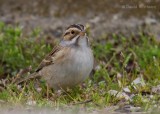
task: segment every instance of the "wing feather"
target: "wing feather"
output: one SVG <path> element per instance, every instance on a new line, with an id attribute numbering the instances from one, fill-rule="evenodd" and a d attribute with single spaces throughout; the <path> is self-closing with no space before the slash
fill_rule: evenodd
<path id="1" fill-rule="evenodd" d="M 53 62 L 60 57 L 65 55 L 63 54 L 65 53 L 60 53 L 60 49 L 61 51 L 64 47 L 59 45 L 54 48 L 53 49 L 42 61 L 38 67 L 36 71 L 37 72 L 39 71 L 44 67 L 55 63 Z"/>

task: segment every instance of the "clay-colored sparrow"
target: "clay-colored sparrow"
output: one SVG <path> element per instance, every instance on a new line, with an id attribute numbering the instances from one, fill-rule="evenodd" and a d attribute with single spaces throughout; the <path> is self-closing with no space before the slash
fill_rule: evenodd
<path id="1" fill-rule="evenodd" d="M 30 78 L 34 78 L 35 77 L 40 76 L 46 81 L 49 86 L 50 87 L 56 89 L 56 90 L 61 88 L 65 89 L 68 87 L 73 87 L 78 84 L 84 81 L 89 75 L 93 67 L 94 58 L 93 57 L 92 51 L 89 45 L 89 41 L 83 25 L 79 24 L 73 24 L 75 25 L 70 25 L 66 30 L 64 34 L 63 39 L 58 46 L 53 49 L 45 58 L 41 63 L 36 71 Z"/>

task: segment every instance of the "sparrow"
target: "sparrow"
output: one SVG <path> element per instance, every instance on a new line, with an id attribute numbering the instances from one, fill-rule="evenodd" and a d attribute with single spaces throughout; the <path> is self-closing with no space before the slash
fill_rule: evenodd
<path id="1" fill-rule="evenodd" d="M 26 80 L 37 77 L 40 77 L 45 80 L 48 85 L 50 88 L 54 88 L 55 90 L 71 88 L 76 86 L 76 85 L 81 83 L 87 78 L 88 78 L 93 68 L 94 60 L 93 54 L 89 44 L 89 40 L 85 30 L 84 26 L 80 24 L 73 24 L 68 27 L 64 33 L 63 38 L 57 46 L 44 58 L 38 67 L 35 72 L 28 77 L 18 82 L 19 83 L 20 83 Z"/>

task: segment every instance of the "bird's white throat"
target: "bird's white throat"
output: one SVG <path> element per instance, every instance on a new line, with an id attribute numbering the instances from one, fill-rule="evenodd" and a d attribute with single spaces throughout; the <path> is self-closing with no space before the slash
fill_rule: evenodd
<path id="1" fill-rule="evenodd" d="M 76 36 L 76 37 L 69 41 L 63 40 L 60 42 L 60 45 L 63 46 L 71 46 L 77 44 L 79 46 L 85 47 L 88 46 L 88 40 L 86 36 L 85 35 L 82 39 L 81 36 Z"/>

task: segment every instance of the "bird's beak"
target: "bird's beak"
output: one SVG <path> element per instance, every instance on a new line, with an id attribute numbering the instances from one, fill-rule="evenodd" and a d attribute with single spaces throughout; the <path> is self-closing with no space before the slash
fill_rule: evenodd
<path id="1" fill-rule="evenodd" d="M 84 31 L 82 31 L 78 34 L 81 36 L 85 36 L 86 32 Z"/>

